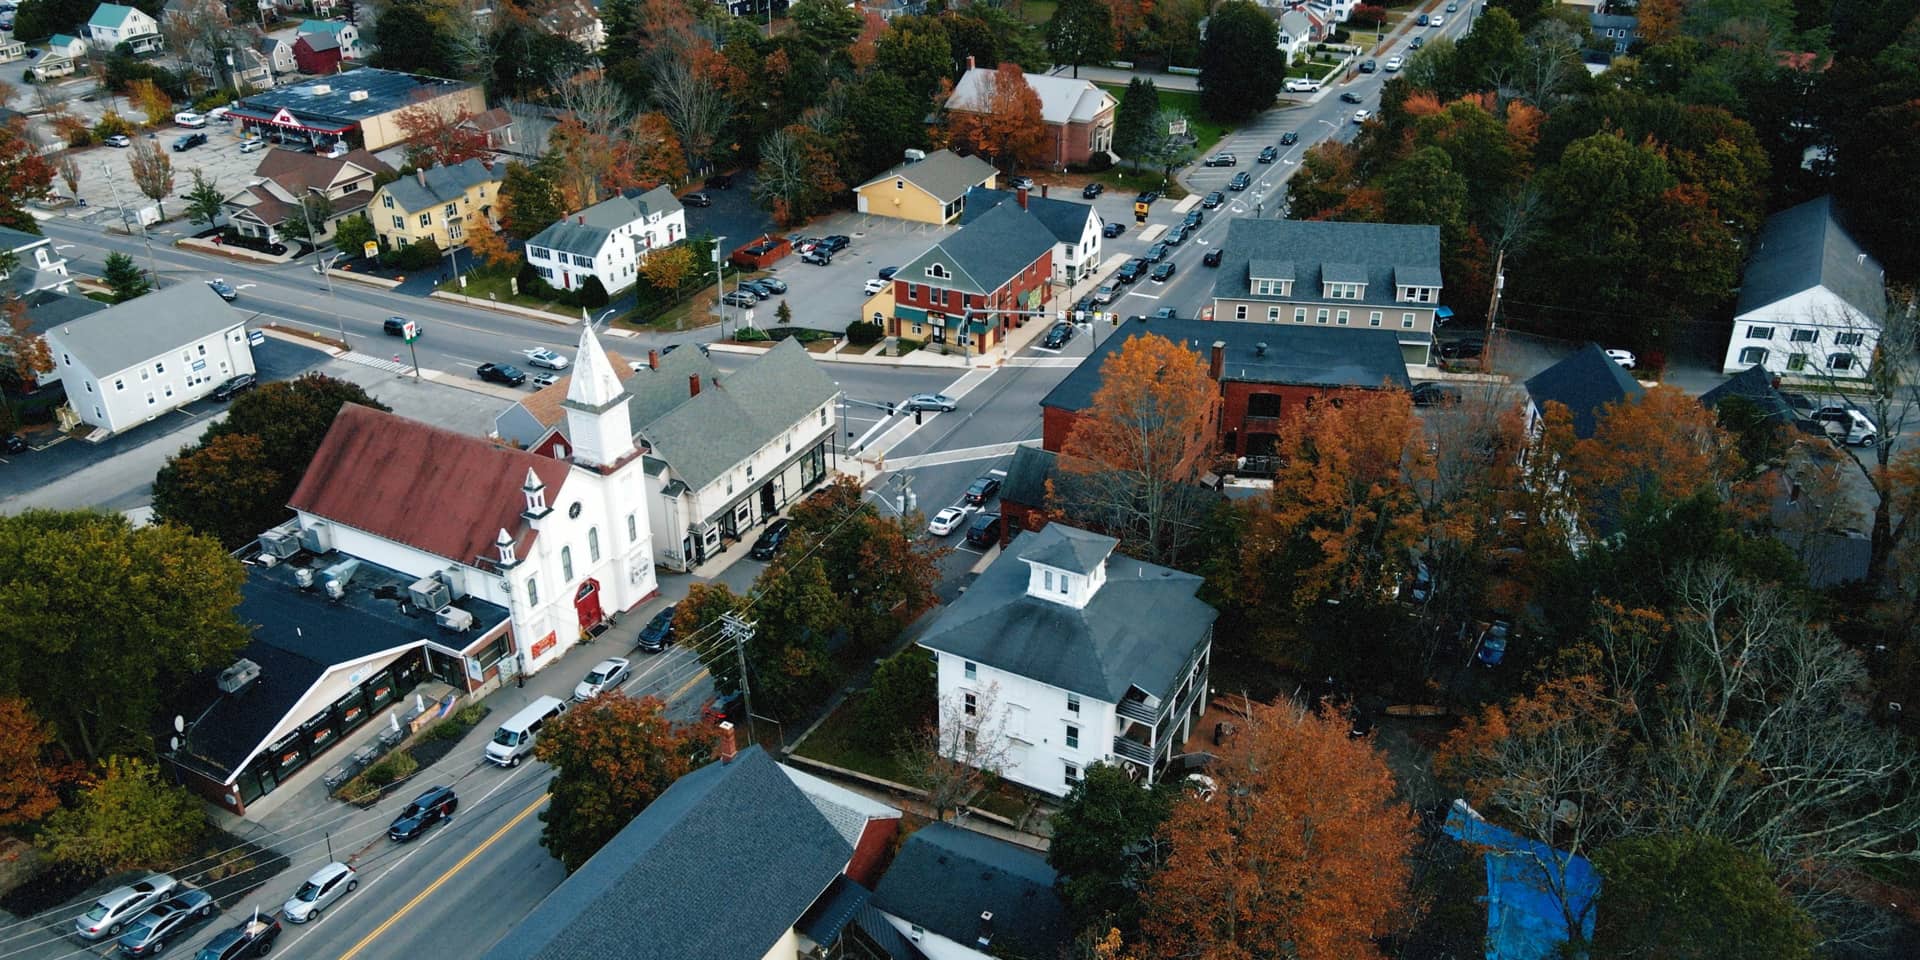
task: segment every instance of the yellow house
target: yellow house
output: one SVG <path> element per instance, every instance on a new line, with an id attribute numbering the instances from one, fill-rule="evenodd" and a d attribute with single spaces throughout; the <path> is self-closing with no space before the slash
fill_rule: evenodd
<path id="1" fill-rule="evenodd" d="M 469 159 L 457 165 L 431 168 L 393 181 L 379 188 L 365 210 L 384 248 L 399 248 L 431 237 L 441 249 L 464 245 L 468 226 L 474 217 L 490 217 L 501 182 L 501 174 L 489 171 L 479 159 Z"/>
<path id="2" fill-rule="evenodd" d="M 918 156 L 919 151 L 908 151 L 908 161 L 856 187 L 857 207 L 859 212 L 939 225 L 958 222 L 965 207 L 965 197 L 970 189 L 981 186 L 993 188 L 997 172 L 992 166 L 974 156 L 961 157 L 945 149 Z"/>

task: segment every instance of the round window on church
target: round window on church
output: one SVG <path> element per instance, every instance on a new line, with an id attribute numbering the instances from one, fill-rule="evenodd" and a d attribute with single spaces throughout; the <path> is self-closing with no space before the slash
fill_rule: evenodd
<path id="1" fill-rule="evenodd" d="M 568 513 L 569 518 L 578 518 L 582 511 L 582 504 L 577 501 L 569 506 Z"/>

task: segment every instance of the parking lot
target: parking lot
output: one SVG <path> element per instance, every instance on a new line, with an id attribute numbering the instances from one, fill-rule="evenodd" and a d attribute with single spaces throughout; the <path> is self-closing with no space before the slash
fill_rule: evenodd
<path id="1" fill-rule="evenodd" d="M 218 186 L 223 194 L 230 194 L 249 182 L 265 151 L 242 153 L 236 125 L 210 121 L 205 127 L 195 130 L 169 125 L 144 135 L 158 142 L 173 162 L 174 189 L 162 206 L 167 216 L 179 216 L 185 211 L 185 195 L 194 188 L 193 170 L 199 169 Z M 78 196 L 86 202 L 85 211 L 70 211 L 82 219 L 99 224 L 119 224 L 122 204 L 130 212 L 153 202 L 136 187 L 129 164 L 130 149 L 98 145 L 72 152 L 81 173 Z M 178 153 L 171 148 L 178 137 L 191 133 L 205 133 L 209 142 Z M 178 221 L 177 228 L 184 233 L 196 232 L 204 226 Z M 67 190 L 64 182 L 56 177 L 56 191 L 64 196 Z"/>

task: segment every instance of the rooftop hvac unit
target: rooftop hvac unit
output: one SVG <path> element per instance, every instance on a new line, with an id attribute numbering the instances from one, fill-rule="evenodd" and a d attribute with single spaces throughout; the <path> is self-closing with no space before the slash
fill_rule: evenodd
<path id="1" fill-rule="evenodd" d="M 437 610 L 435 616 L 437 624 L 444 629 L 458 632 L 472 628 L 474 621 L 473 614 L 465 610 L 451 606 L 446 606 Z"/>
<path id="2" fill-rule="evenodd" d="M 467 592 L 462 587 L 462 573 L 459 567 L 449 567 L 439 573 L 438 577 L 447 587 L 452 598 L 456 599 L 466 596 Z"/>
<path id="3" fill-rule="evenodd" d="M 916 163 L 925 160 L 927 155 L 924 150 L 914 149 L 908 149 L 904 151 L 904 158 L 907 163 Z"/>
<path id="4" fill-rule="evenodd" d="M 313 96 L 323 96 L 331 93 L 333 88 L 328 84 L 321 83 L 315 84 L 308 88 L 308 92 Z"/>
<path id="5" fill-rule="evenodd" d="M 300 529 L 300 540 L 303 547 L 309 551 L 318 554 L 325 554 L 333 549 L 330 527 L 322 522 Z"/>
<path id="6" fill-rule="evenodd" d="M 325 592 L 330 599 L 337 601 L 344 597 L 346 586 L 362 562 L 357 559 L 350 559 L 324 569 L 320 575 Z"/>
<path id="7" fill-rule="evenodd" d="M 448 605 L 452 600 L 450 588 L 437 576 L 427 576 L 411 584 L 408 589 L 411 603 L 415 606 L 425 610 L 438 610 Z"/>
<path id="8" fill-rule="evenodd" d="M 257 538 L 262 554 L 271 556 L 277 559 L 284 559 L 292 557 L 301 550 L 301 542 L 294 532 L 280 528 L 276 528 L 260 534 Z"/>
<path id="9" fill-rule="evenodd" d="M 294 577 L 296 585 L 302 589 L 311 589 L 315 582 L 315 571 L 309 567 L 302 567 L 295 570 Z"/>
<path id="10" fill-rule="evenodd" d="M 369 95 L 368 91 L 362 90 L 356 90 L 349 93 L 349 97 L 350 101 L 357 102 L 365 101 L 369 99 Z"/>
<path id="11" fill-rule="evenodd" d="M 253 681 L 259 677 L 262 671 L 258 663 L 242 658 L 221 672 L 217 680 L 218 689 L 227 694 L 238 693 Z"/>

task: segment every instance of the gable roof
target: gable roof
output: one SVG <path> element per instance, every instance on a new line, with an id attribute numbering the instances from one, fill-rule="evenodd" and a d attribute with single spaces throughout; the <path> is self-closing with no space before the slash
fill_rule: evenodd
<path id="1" fill-rule="evenodd" d="M 273 147 L 264 153 L 254 172 L 255 176 L 266 178 L 291 191 L 327 188 L 341 178 L 347 167 L 356 167 L 374 176 L 393 172 L 393 168 L 365 149 L 357 148 L 338 158 L 329 158 L 313 153 Z"/>
<path id="2" fill-rule="evenodd" d="M 676 781 L 485 954 L 486 960 L 591 960 L 640 954 L 681 960 L 740 960 L 765 956 L 841 873 L 853 851 L 759 747 L 752 745 L 730 762 L 713 762 Z M 663 893 L 695 910 L 667 908 Z"/>
<path id="3" fill-rule="evenodd" d="M 1045 554 L 1070 536 L 1099 537 L 1055 523 L 1016 540 L 980 576 L 972 587 L 944 610 L 918 642 L 927 648 L 986 663 L 1010 673 L 1109 703 L 1119 703 L 1133 686 L 1162 699 L 1171 696 L 1180 674 L 1209 635 L 1218 611 L 1196 597 L 1201 578 L 1117 554 L 1106 563 L 1106 581 L 1083 609 L 1028 596 L 1028 557 Z"/>
<path id="4" fill-rule="evenodd" d="M 110 3 L 101 3 L 95 10 L 87 22 L 88 27 L 118 30 L 124 27 L 128 18 L 133 14 L 139 12 L 136 7 Z"/>
<path id="5" fill-rule="evenodd" d="M 1773 374 L 1760 365 L 1749 367 L 1700 396 L 1700 404 L 1709 409 L 1715 409 L 1728 398 L 1736 397 L 1751 401 L 1765 419 L 1782 424 L 1798 423 L 1798 416 L 1786 397 L 1773 385 Z"/>
<path id="6" fill-rule="evenodd" d="M 296 51 L 303 45 L 313 52 L 322 52 L 342 49 L 338 34 L 328 33 L 309 33 L 299 35 L 296 39 L 295 45 Z"/>
<path id="7" fill-rule="evenodd" d="M 670 408 L 647 420 L 633 418 L 637 433 L 651 448 L 649 456 L 667 463 L 681 480 L 696 490 L 717 479 L 762 448 L 788 432 L 801 417 L 829 402 L 839 392 L 832 379 L 795 339 L 782 340 L 734 375 L 704 377 L 700 395 L 691 397 L 687 376 L 671 376 L 668 361 L 683 354 L 700 355 L 698 350 L 682 349 L 662 359 L 660 371 L 641 370 L 637 376 L 651 381 L 664 380 L 664 389 L 649 389 L 647 405 L 666 405 L 668 391 L 677 390 L 680 398 Z"/>
<path id="8" fill-rule="evenodd" d="M 682 208 L 679 202 L 663 185 L 649 191 L 629 190 L 611 197 L 553 223 L 529 240 L 529 244 L 586 256 L 597 256 L 615 230 L 657 214 L 665 215 Z"/>
<path id="9" fill-rule="evenodd" d="M 26 307 L 29 320 L 28 332 L 43 335 L 49 330 L 78 318 L 106 310 L 109 305 L 77 293 L 64 292 L 54 289 L 41 289 L 26 293 L 22 299 Z"/>
<path id="10" fill-rule="evenodd" d="M 76 37 L 62 33 L 53 35 L 48 39 L 49 48 L 67 51 L 75 44 L 84 43 Z"/>
<path id="11" fill-rule="evenodd" d="M 861 184 L 858 189 L 897 178 L 905 180 L 944 203 L 964 196 L 968 190 L 995 177 L 997 172 L 992 166 L 976 156 L 960 156 L 943 148 L 928 154 L 923 160 L 901 164 Z"/>
<path id="12" fill-rule="evenodd" d="M 246 324 L 247 314 L 224 301 L 204 283 L 188 280 L 49 328 L 45 336 L 58 338 L 61 349 L 72 355 L 96 377 L 104 378 L 208 336 Z"/>
<path id="13" fill-rule="evenodd" d="M 1216 299 L 1294 301 L 1322 301 L 1322 269 L 1327 261 L 1364 267 L 1366 285 L 1362 300 L 1325 301 L 1338 304 L 1425 308 L 1433 304 L 1404 304 L 1396 302 L 1396 273 L 1403 283 L 1440 284 L 1440 235 L 1438 226 L 1398 224 L 1241 218 L 1229 221 L 1227 237 L 1221 243 L 1223 257 L 1211 294 Z M 1294 281 L 1291 296 L 1257 296 L 1251 293 L 1249 265 L 1254 261 L 1292 264 Z"/>
<path id="14" fill-rule="evenodd" d="M 493 444 L 478 438 L 356 404 L 343 405 L 289 503 L 296 510 L 337 522 L 462 564 L 478 566 L 495 556 L 494 540 L 503 528 L 517 543 L 519 556 L 525 557 L 536 533 L 521 515 L 526 503 L 521 489 L 530 468 L 546 485 L 549 503 L 556 503 L 571 472 L 567 462 Z"/>
<path id="15" fill-rule="evenodd" d="M 816 810 L 851 847 L 857 847 L 870 820 L 900 819 L 901 811 L 834 783 L 787 765 L 779 765 L 780 771 L 799 788 Z"/>
<path id="16" fill-rule="evenodd" d="M 354 25 L 343 20 L 330 20 L 306 19 L 301 22 L 296 30 L 296 35 L 322 34 L 333 35 L 340 34 Z"/>
<path id="17" fill-rule="evenodd" d="M 1044 507 L 1046 503 L 1046 483 L 1053 478 L 1057 465 L 1057 455 L 1037 445 L 1023 445 L 1016 448 L 1000 492 L 1003 501 L 1029 507 Z"/>
<path id="18" fill-rule="evenodd" d="M 1027 210 L 1050 231 L 1059 243 L 1078 244 L 1085 235 L 1089 217 L 1097 217 L 1090 204 L 1042 196 L 1029 192 Z M 980 187 L 968 190 L 960 222 L 964 227 L 995 207 L 1009 200 L 1018 201 L 1017 191 L 1000 190 Z"/>
<path id="19" fill-rule="evenodd" d="M 410 213 L 420 211 L 436 205 L 459 200 L 475 185 L 500 181 L 500 175 L 490 171 L 478 158 L 470 158 L 458 164 L 450 166 L 438 166 L 417 172 L 415 176 L 394 180 L 381 188 L 404 210 Z"/>
<path id="20" fill-rule="evenodd" d="M 34 246 L 51 243 L 51 238 L 41 235 L 32 234 L 9 227 L 0 227 L 0 248 L 16 253 Z"/>
<path id="21" fill-rule="evenodd" d="M 1821 196 L 1769 216 L 1761 230 L 1743 272 L 1742 283 L 1735 311 L 1736 318 L 1811 289 L 1821 286 L 1870 319 L 1879 316 L 1885 308 L 1883 269 L 1839 223 L 1832 196 Z"/>
<path id="22" fill-rule="evenodd" d="M 1646 391 L 1621 365 L 1612 360 L 1597 345 L 1590 343 L 1580 350 L 1542 371 L 1525 382 L 1526 391 L 1537 409 L 1544 413 L 1548 402 L 1559 402 L 1569 409 L 1576 438 L 1585 439 L 1593 436 L 1600 412 L 1607 404 L 1639 399 Z"/>
<path id="23" fill-rule="evenodd" d="M 999 204 L 896 271 L 896 279 L 914 283 L 923 283 L 983 296 L 992 294 L 1039 258 L 1051 252 L 1055 242 L 1054 234 L 1029 212 L 1014 204 Z M 925 270 L 938 262 L 953 276 L 930 280 Z"/>
<path id="24" fill-rule="evenodd" d="M 872 903 L 880 910 L 964 945 L 973 946 L 982 932 L 982 912 L 992 912 L 990 946 L 994 954 L 1036 957 L 1059 955 L 1074 933 L 1054 886 L 1056 875 L 1040 853 L 942 821 L 922 827 L 908 838 L 874 892 Z"/>
<path id="25" fill-rule="evenodd" d="M 1040 100 L 1043 121 L 1048 124 L 1088 123 L 1096 119 L 1100 114 L 1117 106 L 1117 100 L 1090 80 L 1067 77 L 1027 73 L 1023 75 Z M 977 110 L 988 83 L 998 73 L 994 68 L 976 67 L 967 71 L 956 83 L 946 105 L 951 110 Z"/>
<path id="26" fill-rule="evenodd" d="M 1338 388 L 1378 389 L 1385 385 L 1410 390 L 1405 361 L 1396 337 L 1385 330 L 1260 323 L 1203 321 L 1192 319 L 1155 320 L 1133 319 L 1122 325 L 1092 350 L 1088 360 L 1078 365 L 1042 399 L 1041 406 L 1074 411 L 1089 408 L 1102 383 L 1103 364 L 1135 337 L 1151 335 L 1163 337 L 1189 349 L 1210 365 L 1213 342 L 1224 342 L 1222 381 Z"/>

